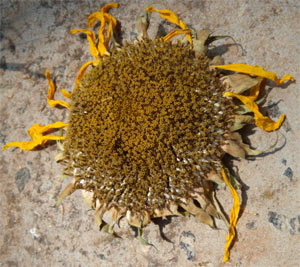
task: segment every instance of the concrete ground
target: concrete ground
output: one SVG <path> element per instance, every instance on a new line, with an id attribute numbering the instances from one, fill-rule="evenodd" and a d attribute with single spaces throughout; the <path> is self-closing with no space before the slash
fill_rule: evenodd
<path id="1" fill-rule="evenodd" d="M 289 72 L 297 81 L 279 87 L 270 82 L 267 88 L 271 89 L 263 110 L 275 120 L 283 113 L 288 117 L 282 128 L 276 152 L 252 160 L 230 161 L 238 170 L 239 176 L 244 184 L 243 199 L 244 209 L 237 226 L 238 237 L 231 251 L 231 259 L 225 266 L 255 266 L 259 267 L 276 266 L 299 266 L 300 258 L 299 151 L 299 83 L 300 75 L 299 62 L 300 36 L 299 29 L 300 5 L 298 0 L 250 1 L 245 0 L 181 1 L 137 1 L 119 1 L 121 7 L 111 12 L 121 24 L 123 39 L 132 40 L 136 37 L 135 21 L 148 5 L 171 9 L 180 16 L 186 24 L 196 29 L 206 28 L 218 35 L 230 35 L 245 49 L 245 53 L 229 39 L 216 42 L 212 48 L 223 55 L 228 63 L 246 63 L 261 66 L 282 76 Z M 14 147 L 0 153 L 0 266 L 7 266 L 210 266 L 222 266 L 223 251 L 227 233 L 224 225 L 218 222 L 219 230 L 213 230 L 191 218 L 172 218 L 147 226 L 143 236 L 156 247 L 143 246 L 134 236 L 134 230 L 124 227 L 119 231 L 123 239 L 118 239 L 98 231 L 93 219 L 93 214 L 83 202 L 78 191 L 66 200 L 58 209 L 53 207 L 60 191 L 70 180 L 60 181 L 62 167 L 53 160 L 57 152 L 56 144 L 37 151 L 23 151 Z M 89 14 L 99 9 L 107 1 L 77 0 L 64 1 L 0 0 L 1 18 L 0 40 L 1 44 L 0 87 L 0 139 L 1 145 L 11 141 L 24 141 L 29 139 L 26 131 L 33 123 L 46 124 L 59 120 L 67 121 L 68 110 L 48 107 L 46 100 L 48 85 L 43 73 L 49 68 L 59 87 L 71 91 L 77 72 L 82 64 L 90 59 L 87 40 L 69 34 L 70 28 L 84 28 Z M 254 148 L 267 149 L 276 139 L 276 133 L 266 133 L 256 128 L 246 136 Z M 157 14 L 153 14 L 149 31 L 153 38 L 157 32 L 170 31 L 174 26 L 163 21 Z M 218 195 L 223 198 L 228 213 L 232 202 L 228 190 Z"/>

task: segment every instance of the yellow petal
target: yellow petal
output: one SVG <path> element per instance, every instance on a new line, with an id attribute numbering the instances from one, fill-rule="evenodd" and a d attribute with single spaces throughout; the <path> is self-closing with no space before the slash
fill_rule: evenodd
<path id="1" fill-rule="evenodd" d="M 90 15 L 89 16 L 87 21 L 87 25 L 89 28 L 93 27 L 93 26 L 97 20 L 99 20 L 100 15 L 100 11 L 96 11 L 98 12 L 95 12 Z"/>
<path id="2" fill-rule="evenodd" d="M 250 89 L 250 94 L 249 99 L 252 99 L 250 100 L 255 101 L 259 95 L 260 89 L 261 84 L 263 79 L 261 78 L 257 78 L 258 82 L 257 84 Z"/>
<path id="3" fill-rule="evenodd" d="M 273 72 L 269 72 L 265 71 L 262 67 L 257 66 L 253 66 L 245 64 L 232 64 L 228 65 L 214 65 L 213 67 L 232 71 L 249 74 L 254 75 L 260 77 L 269 79 L 273 81 L 277 84 L 279 85 L 288 80 L 294 81 L 294 79 L 291 75 L 287 74 L 281 79 L 278 79 L 277 75 Z"/>
<path id="4" fill-rule="evenodd" d="M 80 69 L 76 78 L 76 89 L 77 87 L 80 83 L 80 81 L 85 72 L 88 67 L 88 66 L 92 65 L 96 65 L 97 64 L 93 61 L 89 61 L 85 63 L 85 65 L 84 63 Z"/>
<path id="5" fill-rule="evenodd" d="M 100 11 L 98 11 L 93 13 L 89 16 L 88 21 L 87 23 L 88 27 L 93 27 L 94 23 L 98 20 L 101 21 L 101 16 L 102 16 Z M 113 20 L 112 21 L 112 27 L 115 28 L 117 24 L 117 22 L 116 18 L 111 15 L 108 13 L 104 13 L 104 17 L 105 21 Z"/>
<path id="6" fill-rule="evenodd" d="M 159 16 L 169 21 L 170 22 L 179 26 L 183 29 L 188 29 L 188 28 L 184 22 L 178 18 L 176 14 L 170 10 L 166 9 L 155 9 L 154 7 L 150 6 L 145 10 L 148 12 L 157 12 L 161 15 Z M 192 40 L 190 32 L 186 34 L 188 40 L 192 45 Z"/>
<path id="7" fill-rule="evenodd" d="M 59 121 L 52 124 L 47 125 L 43 126 L 38 124 L 34 124 L 28 131 L 29 136 L 33 139 L 32 141 L 20 142 L 12 142 L 7 144 L 3 147 L 3 151 L 7 149 L 9 147 L 18 147 L 24 150 L 31 150 L 39 145 L 43 145 L 49 140 L 63 140 L 66 138 L 62 136 L 54 136 L 48 135 L 46 136 L 42 135 L 50 130 L 66 127 L 69 124 Z"/>
<path id="8" fill-rule="evenodd" d="M 112 27 L 114 30 L 117 25 L 117 19 L 108 13 L 104 13 L 104 14 L 99 11 L 93 13 L 89 16 L 88 21 L 87 23 L 88 27 L 93 27 L 94 24 L 98 19 L 101 23 L 102 21 L 107 22 L 112 21 Z"/>
<path id="9" fill-rule="evenodd" d="M 163 38 L 164 39 L 164 43 L 165 42 L 178 35 L 186 33 L 190 33 L 190 30 L 188 29 L 175 29 L 172 31 Z"/>
<path id="10" fill-rule="evenodd" d="M 98 11 L 91 14 L 88 19 L 87 23 L 88 27 L 92 27 L 98 19 L 101 23 L 99 30 L 98 37 L 99 41 L 97 47 L 101 57 L 105 54 L 109 53 L 107 51 L 110 37 L 106 39 L 106 43 L 104 36 L 106 23 L 110 24 L 110 20 L 112 25 L 113 30 L 117 25 L 117 21 L 114 17 L 107 13 L 110 8 L 118 8 L 118 4 L 116 3 L 110 3 L 101 8 L 100 12 Z M 108 36 L 112 33 L 107 33 L 107 37 Z"/>
<path id="11" fill-rule="evenodd" d="M 233 199 L 234 200 L 233 207 L 230 214 L 230 225 L 229 234 L 227 235 L 224 255 L 223 262 L 224 263 L 228 261 L 230 253 L 229 250 L 236 233 L 235 228 L 238 219 L 240 208 L 240 199 L 238 194 L 234 188 L 230 183 L 228 179 L 224 170 L 223 168 L 222 170 L 222 175 L 227 186 L 230 188 Z"/>
<path id="12" fill-rule="evenodd" d="M 70 108 L 70 104 L 64 101 L 60 100 L 54 100 L 54 94 L 56 89 L 54 84 L 51 79 L 50 75 L 49 70 L 46 70 L 45 75 L 48 81 L 49 88 L 48 92 L 47 101 L 50 107 L 55 107 L 56 105 L 60 105 L 65 107 L 69 109 Z"/>
<path id="13" fill-rule="evenodd" d="M 65 107 L 69 109 L 70 109 L 70 104 L 65 101 L 61 100 L 49 100 L 48 98 L 48 103 L 50 107 L 54 107 L 58 105 Z"/>
<path id="14" fill-rule="evenodd" d="M 70 97 L 71 99 L 72 94 L 65 90 L 66 89 L 61 89 L 61 91 L 64 97 L 69 99 Z"/>
<path id="15" fill-rule="evenodd" d="M 73 29 L 69 32 L 71 32 L 71 34 L 75 34 L 79 32 L 83 33 L 87 35 L 87 38 L 89 42 L 90 48 L 90 52 L 93 57 L 94 57 L 97 62 L 99 62 L 99 52 L 97 48 L 95 43 L 96 39 L 95 33 L 89 30 L 83 29 Z"/>
<path id="16" fill-rule="evenodd" d="M 275 122 L 268 117 L 262 115 L 259 110 L 257 104 L 249 97 L 232 93 L 233 92 L 228 92 L 224 93 L 224 96 L 235 97 L 237 98 L 245 105 L 254 113 L 255 120 L 255 124 L 260 128 L 266 131 L 270 131 L 277 130 L 281 125 L 284 120 L 285 116 L 286 115 L 281 115 L 278 121 L 276 122 Z"/>
<path id="17" fill-rule="evenodd" d="M 118 8 L 119 6 L 119 4 L 117 3 L 111 3 L 107 4 L 100 9 L 105 13 L 107 13 L 108 10 L 112 8 Z"/>

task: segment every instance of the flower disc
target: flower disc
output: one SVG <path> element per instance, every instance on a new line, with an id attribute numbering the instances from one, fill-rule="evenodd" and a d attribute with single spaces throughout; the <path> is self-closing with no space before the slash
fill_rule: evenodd
<path id="1" fill-rule="evenodd" d="M 201 187 L 206 175 L 213 170 L 221 171 L 221 159 L 223 154 L 220 148 L 223 134 L 228 132 L 232 122 L 233 107 L 231 101 L 223 97 L 224 90 L 217 74 L 209 69 L 209 59 L 205 57 L 196 58 L 189 44 L 165 42 L 161 39 L 153 40 L 145 39 L 134 44 L 127 44 L 121 49 L 113 50 L 111 57 L 105 57 L 101 63 L 85 74 L 79 87 L 73 92 L 69 124 L 64 148 L 66 173 L 74 175 L 76 188 L 94 192 L 94 200 L 138 213 L 146 211 L 151 215 L 155 209 L 163 209 L 171 201 L 190 198 L 195 188 Z"/>

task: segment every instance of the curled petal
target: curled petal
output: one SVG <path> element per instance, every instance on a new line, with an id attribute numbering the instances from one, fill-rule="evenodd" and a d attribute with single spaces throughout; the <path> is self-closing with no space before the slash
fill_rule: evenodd
<path id="1" fill-rule="evenodd" d="M 55 107 L 56 105 L 60 105 L 69 109 L 70 108 L 70 104 L 64 101 L 60 100 L 54 100 L 54 94 L 56 89 L 54 84 L 51 79 L 50 75 L 49 70 L 46 70 L 45 75 L 48 81 L 49 88 L 48 92 L 47 101 L 50 107 Z"/>
<path id="2" fill-rule="evenodd" d="M 71 99 L 72 94 L 65 90 L 66 89 L 61 89 L 61 91 L 64 97 L 69 99 L 70 97 Z"/>
<path id="3" fill-rule="evenodd" d="M 223 168 L 222 170 L 222 175 L 226 184 L 230 189 L 233 199 L 234 200 L 233 207 L 230 214 L 230 223 L 229 234 L 227 235 L 224 255 L 223 262 L 224 263 L 228 261 L 230 253 L 229 252 L 230 247 L 234 238 L 236 234 L 236 232 L 235 227 L 238 219 L 240 208 L 240 199 L 238 194 L 234 188 L 229 181 Z"/>
<path id="4" fill-rule="evenodd" d="M 101 15 L 100 11 L 96 11 L 98 12 L 95 12 L 90 15 L 89 16 L 87 21 L 87 25 L 89 28 L 93 27 L 93 26 L 98 19 L 99 21 L 100 13 Z"/>
<path id="5" fill-rule="evenodd" d="M 85 72 L 88 67 L 88 66 L 92 65 L 96 65 L 97 64 L 93 61 L 89 61 L 85 63 L 85 65 L 84 63 L 80 69 L 76 78 L 76 88 L 80 83 L 80 81 L 83 76 Z"/>
<path id="6" fill-rule="evenodd" d="M 235 97 L 237 98 L 245 105 L 254 113 L 255 120 L 255 124 L 260 128 L 266 131 L 271 131 L 276 130 L 280 127 L 283 122 L 285 118 L 284 114 L 280 116 L 279 121 L 275 122 L 268 117 L 262 115 L 259 110 L 257 104 L 249 97 L 242 95 L 235 94 L 230 92 L 226 92 L 225 94 L 224 92 L 224 96 Z"/>
<path id="7" fill-rule="evenodd" d="M 148 12 L 157 12 L 161 15 L 159 16 L 169 21 L 170 22 L 179 26 L 183 29 L 188 29 L 187 25 L 180 19 L 179 19 L 175 13 L 170 10 L 166 9 L 155 9 L 154 7 L 150 6 L 145 10 Z M 186 34 L 188 40 L 192 45 L 192 40 L 190 32 Z"/>
<path id="8" fill-rule="evenodd" d="M 115 17 L 114 17 L 108 13 L 104 13 L 104 17 L 106 22 L 112 21 L 111 22 L 112 24 L 112 28 L 115 29 L 117 25 L 117 21 Z"/>
<path id="9" fill-rule="evenodd" d="M 191 32 L 190 31 L 189 29 L 175 29 L 172 31 L 164 37 L 163 36 L 164 42 L 165 42 L 178 35 L 186 33 L 186 34 Z"/>
<path id="10" fill-rule="evenodd" d="M 74 184 L 75 186 L 75 181 L 73 181 L 67 185 L 60 194 L 56 203 L 56 207 L 59 206 L 63 199 L 67 197 L 72 194 L 72 193 L 76 191 L 75 187 Z"/>
<path id="11" fill-rule="evenodd" d="M 119 6 L 119 4 L 117 3 L 111 3 L 107 4 L 100 9 L 105 13 L 107 13 L 108 10 L 112 8 L 118 8 Z"/>
<path id="12" fill-rule="evenodd" d="M 91 55 L 95 58 L 98 63 L 99 61 L 99 57 L 98 55 L 99 53 L 95 43 L 96 39 L 95 33 L 89 30 L 83 29 L 73 29 L 69 32 L 71 32 L 71 34 L 75 34 L 79 32 L 83 33 L 87 35 L 87 38 L 89 42 L 90 47 L 90 51 Z"/>
<path id="13" fill-rule="evenodd" d="M 92 27 L 98 19 L 101 23 L 98 36 L 99 40 L 97 48 L 99 52 L 101 57 L 109 52 L 107 52 L 107 51 L 111 33 L 108 32 L 115 28 L 117 24 L 117 20 L 114 17 L 107 13 L 110 8 L 118 8 L 118 4 L 116 3 L 110 3 L 101 8 L 100 12 L 95 12 L 90 15 L 87 22 L 88 26 L 88 27 Z M 104 35 L 105 31 L 106 23 L 111 23 L 111 29 L 108 30 L 106 43 L 105 40 Z"/>
<path id="14" fill-rule="evenodd" d="M 89 28 L 93 27 L 93 26 L 97 20 L 102 20 L 101 17 L 102 16 L 100 11 L 98 11 L 93 13 L 89 16 L 87 24 Z M 104 16 L 106 21 L 112 20 L 112 25 L 113 29 L 117 26 L 117 22 L 116 18 L 109 14 L 110 13 L 105 13 Z"/>
<path id="15" fill-rule="evenodd" d="M 278 85 L 279 85 L 288 80 L 294 81 L 294 79 L 291 75 L 287 74 L 281 79 L 277 77 L 276 73 L 272 72 L 268 72 L 266 71 L 261 67 L 257 66 L 253 66 L 245 64 L 231 64 L 229 65 L 214 65 L 213 67 L 226 70 L 244 73 L 260 77 L 269 79 L 273 81 Z"/>
<path id="16" fill-rule="evenodd" d="M 53 136 L 49 135 L 45 136 L 42 134 L 44 134 L 50 130 L 54 129 L 63 128 L 69 125 L 63 122 L 59 121 L 52 124 L 47 125 L 43 126 L 38 124 L 34 124 L 28 131 L 29 136 L 33 139 L 32 141 L 22 142 L 12 142 L 7 144 L 3 147 L 3 151 L 7 149 L 9 147 L 18 147 L 24 150 L 31 150 L 38 146 L 39 145 L 43 145 L 49 140 L 63 140 L 66 138 L 62 136 Z"/>

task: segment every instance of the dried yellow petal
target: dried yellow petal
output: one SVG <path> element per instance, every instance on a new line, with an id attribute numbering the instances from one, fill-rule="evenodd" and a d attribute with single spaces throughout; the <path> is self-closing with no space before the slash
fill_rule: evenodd
<path id="1" fill-rule="evenodd" d="M 117 21 L 116 18 L 111 15 L 108 13 L 104 13 L 104 16 L 106 23 L 110 21 L 112 21 L 112 26 L 114 30 L 117 25 Z M 115 6 L 116 9 L 118 6 Z M 107 12 L 106 10 L 105 12 Z"/>
<path id="2" fill-rule="evenodd" d="M 254 113 L 255 120 L 255 124 L 260 128 L 266 131 L 270 131 L 277 130 L 281 125 L 285 118 L 284 114 L 280 116 L 279 121 L 275 122 L 268 117 L 262 115 L 259 110 L 257 104 L 249 97 L 232 93 L 233 92 L 228 92 L 224 93 L 224 96 L 235 97 L 237 98 L 245 105 Z"/>
<path id="3" fill-rule="evenodd" d="M 278 85 L 279 85 L 288 80 L 294 81 L 294 78 L 289 74 L 284 75 L 283 79 L 278 79 L 277 75 L 273 72 L 269 72 L 265 71 L 262 67 L 258 66 L 253 66 L 245 64 L 232 64 L 228 65 L 215 65 L 211 67 L 213 67 L 222 69 L 227 70 L 243 73 L 254 75 L 260 77 L 269 79 L 273 81 Z"/>
<path id="4" fill-rule="evenodd" d="M 97 20 L 100 20 L 101 22 L 101 13 L 102 12 L 98 11 L 93 13 L 89 16 L 87 24 L 89 28 L 93 27 L 93 26 Z M 109 14 L 110 13 L 106 13 L 104 14 L 105 20 L 106 21 L 112 20 L 112 26 L 114 30 L 115 26 L 116 28 L 117 22 L 116 18 Z"/>
<path id="5" fill-rule="evenodd" d="M 62 136 L 50 136 L 52 135 L 44 136 L 43 134 L 53 129 L 63 128 L 69 125 L 63 122 L 59 121 L 52 124 L 47 125 L 43 126 L 38 124 L 34 124 L 28 131 L 29 136 L 33 139 L 32 141 L 22 142 L 11 142 L 7 144 L 3 147 L 3 151 L 7 149 L 9 147 L 18 147 L 24 150 L 31 150 L 38 146 L 39 145 L 43 145 L 49 140 L 63 140 L 66 138 Z"/>
<path id="6" fill-rule="evenodd" d="M 250 100 L 255 101 L 259 95 L 260 89 L 261 84 L 263 79 L 261 78 L 257 78 L 258 82 L 257 84 L 250 89 L 250 94 L 249 99 L 252 99 Z"/>
<path id="7" fill-rule="evenodd" d="M 71 99 L 72 94 L 65 90 L 66 89 L 61 89 L 61 91 L 64 97 L 69 99 L 70 97 Z"/>
<path id="8" fill-rule="evenodd" d="M 79 32 L 83 33 L 87 35 L 87 38 L 89 42 L 90 48 L 90 52 L 93 57 L 94 57 L 97 62 L 99 62 L 99 52 L 97 48 L 95 43 L 96 39 L 95 33 L 89 30 L 83 29 L 73 29 L 69 32 L 72 34 L 75 34 Z"/>
<path id="9" fill-rule="evenodd" d="M 170 10 L 166 9 L 155 9 L 154 7 L 150 6 L 145 10 L 148 12 L 157 12 L 161 15 L 159 16 L 169 21 L 170 22 L 179 26 L 183 29 L 188 29 L 188 28 L 184 22 L 180 19 L 179 19 L 175 13 Z M 186 35 L 189 42 L 192 44 L 192 40 L 190 32 L 189 31 Z"/>
<path id="10" fill-rule="evenodd" d="M 48 92 L 47 101 L 50 107 L 55 107 L 56 105 L 60 105 L 65 107 L 69 109 L 70 108 L 70 104 L 64 101 L 60 100 L 54 100 L 54 94 L 56 89 L 54 84 L 51 79 L 49 70 L 46 70 L 45 75 L 48 81 L 49 88 Z"/>
<path id="11" fill-rule="evenodd" d="M 97 47 L 101 57 L 105 54 L 109 53 L 107 51 L 111 33 L 107 32 L 107 38 L 106 43 L 104 36 L 106 23 L 111 23 L 111 27 L 113 28 L 107 31 L 110 31 L 115 28 L 117 24 L 117 20 L 114 17 L 107 13 L 107 11 L 111 8 L 118 8 L 119 5 L 116 3 L 110 3 L 101 8 L 100 12 L 98 11 L 91 14 L 88 19 L 87 23 L 88 27 L 92 27 L 96 21 L 98 19 L 101 23 L 99 30 L 98 36 L 99 40 L 98 45 Z"/>
<path id="12" fill-rule="evenodd" d="M 188 33 L 191 31 L 188 29 L 175 29 L 172 31 L 163 38 L 165 42 L 178 35 L 186 33 Z"/>
<path id="13" fill-rule="evenodd" d="M 230 188 L 233 199 L 234 200 L 233 207 L 230 214 L 230 225 L 229 234 L 227 235 L 224 255 L 223 262 L 224 263 L 228 261 L 230 253 L 229 250 L 236 233 L 235 228 L 238 219 L 240 208 L 240 199 L 238 194 L 234 188 L 230 183 L 228 179 L 224 170 L 223 168 L 222 170 L 222 175 L 227 186 Z"/>
<path id="14" fill-rule="evenodd" d="M 93 61 L 89 61 L 85 63 L 85 65 L 84 63 L 80 69 L 76 78 L 76 88 L 79 85 L 80 81 L 86 70 L 90 65 L 95 65 L 97 64 Z"/>

